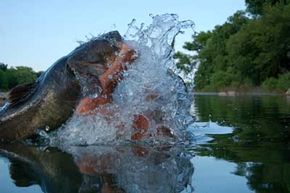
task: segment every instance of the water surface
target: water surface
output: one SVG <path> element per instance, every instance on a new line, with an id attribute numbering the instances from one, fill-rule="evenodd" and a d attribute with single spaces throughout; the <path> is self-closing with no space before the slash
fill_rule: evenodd
<path id="1" fill-rule="evenodd" d="M 192 160 L 195 168 L 195 172 L 193 178 L 193 182 L 196 192 L 247 192 L 280 193 L 290 192 L 290 147 L 289 143 L 290 139 L 290 98 L 282 96 L 255 96 L 233 97 L 203 96 L 195 96 L 195 109 L 199 121 L 204 122 L 211 121 L 208 125 L 204 125 L 203 129 L 204 133 L 211 132 L 207 142 L 202 141 L 203 144 L 194 147 L 196 155 Z M 213 129 L 218 129 L 222 132 L 229 131 L 229 127 L 234 129 L 232 133 L 224 134 L 214 134 Z M 195 130 L 202 130 L 199 123 L 199 127 Z"/>
<path id="2" fill-rule="evenodd" d="M 38 147 L 21 144 L 15 144 L 1 147 L 0 166 L 0 192 L 23 193 L 29 192 L 36 193 L 46 192 L 50 193 L 98 192 L 162 192 L 167 193 L 181 192 L 186 193 L 190 192 L 205 193 L 230 193 L 234 192 L 241 193 L 255 192 L 260 193 L 285 193 L 290 192 L 290 147 L 289 143 L 290 129 L 290 99 L 282 96 L 256 96 L 234 97 L 204 96 L 194 96 L 194 110 L 198 121 L 188 129 L 195 134 L 194 144 L 189 147 L 171 146 L 162 146 L 154 147 L 142 144 L 131 144 L 120 146 L 73 146 L 65 151 L 49 147 Z"/>

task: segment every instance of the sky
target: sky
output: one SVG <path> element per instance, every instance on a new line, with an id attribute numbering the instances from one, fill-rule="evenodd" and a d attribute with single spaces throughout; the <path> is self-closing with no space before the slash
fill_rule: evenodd
<path id="1" fill-rule="evenodd" d="M 176 0 L 144 0 L 142 1 L 132 0 L 50 0 L 0 0 L 0 61 L 11 66 L 27 66 L 32 67 L 35 71 L 45 70 L 61 57 L 67 54 L 79 45 L 76 41 L 85 41 L 87 37 L 95 36 L 113 30 L 118 30 L 121 34 L 125 34 L 129 24 L 134 18 L 140 23 L 150 24 L 152 20 L 150 14 L 157 15 L 155 14 L 174 13 L 179 15 L 180 20 L 193 20 L 195 24 L 195 31 L 211 30 L 216 25 L 224 23 L 228 17 L 238 10 L 245 10 L 245 5 L 244 0 Z M 194 30 L 187 30 L 185 34 L 178 37 L 176 43 L 176 49 L 181 51 L 184 41 L 190 41 Z"/>

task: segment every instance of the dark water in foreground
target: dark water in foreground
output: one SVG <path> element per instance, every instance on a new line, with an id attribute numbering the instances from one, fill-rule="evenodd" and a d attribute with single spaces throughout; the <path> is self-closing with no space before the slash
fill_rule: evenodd
<path id="1" fill-rule="evenodd" d="M 0 166 L 0 193 L 34 193 L 43 192 L 54 193 L 95 192 L 109 193 L 114 192 L 150 192 L 154 193 L 158 192 L 167 193 L 171 192 L 224 193 L 245 193 L 249 192 L 266 193 L 285 193 L 290 191 L 290 98 L 274 96 L 232 97 L 204 96 L 195 96 L 195 111 L 197 115 L 198 122 L 189 128 L 195 135 L 196 144 L 189 148 L 177 147 L 146 147 L 138 145 L 132 145 L 116 147 L 104 146 L 78 147 L 72 147 L 65 152 L 54 148 L 32 147 L 17 144 L 1 147 Z"/>

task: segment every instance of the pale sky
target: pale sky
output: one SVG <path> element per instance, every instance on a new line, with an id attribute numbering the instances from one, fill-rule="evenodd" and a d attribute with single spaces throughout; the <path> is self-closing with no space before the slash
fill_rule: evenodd
<path id="1" fill-rule="evenodd" d="M 57 60 L 71 51 L 78 45 L 77 40 L 86 40 L 86 36 L 95 35 L 113 30 L 118 30 L 121 34 L 125 34 L 129 24 L 134 17 L 138 23 L 143 22 L 147 24 L 151 24 L 151 18 L 149 14 L 157 15 L 155 14 L 173 13 L 178 14 L 181 20 L 193 20 L 195 23 L 195 31 L 211 30 L 215 25 L 224 23 L 228 17 L 238 10 L 245 9 L 245 5 L 244 0 L 149 0 L 139 1 L 135 0 L 55 0 L 0 0 L 0 61 L 11 66 L 16 66 L 23 65 L 32 67 L 35 71 L 45 70 Z M 185 35 L 180 35 L 177 42 L 176 48 L 181 49 L 183 42 L 191 40 L 192 31 L 187 30 Z"/>

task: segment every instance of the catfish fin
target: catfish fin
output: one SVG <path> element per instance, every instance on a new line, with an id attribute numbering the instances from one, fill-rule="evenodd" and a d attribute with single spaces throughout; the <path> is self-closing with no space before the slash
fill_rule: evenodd
<path id="1" fill-rule="evenodd" d="M 9 106 L 14 106 L 19 103 L 22 102 L 24 102 L 33 92 L 34 94 L 35 88 L 36 90 L 37 83 L 32 83 L 28 84 L 25 84 L 14 87 L 9 93 L 8 101 L 10 102 Z"/>

